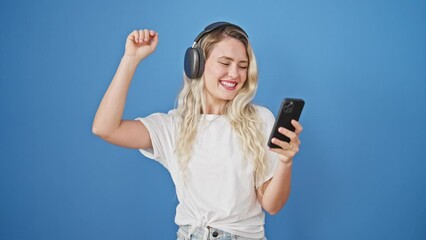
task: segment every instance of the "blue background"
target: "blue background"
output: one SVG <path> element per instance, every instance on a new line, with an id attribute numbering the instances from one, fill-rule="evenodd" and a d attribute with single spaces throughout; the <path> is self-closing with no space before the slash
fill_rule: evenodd
<path id="1" fill-rule="evenodd" d="M 174 239 L 176 228 L 173 221 L 177 202 L 172 182 L 166 170 L 156 162 L 146 159 L 137 151 L 111 145 L 91 134 L 91 126 L 96 109 L 114 74 L 123 53 L 126 36 L 134 29 L 149 28 L 159 32 L 160 42 L 157 51 L 141 64 L 137 71 L 129 93 L 124 116 L 129 119 L 172 108 L 181 85 L 184 52 L 199 32 L 212 21 L 226 20 L 241 25 L 249 34 L 259 64 L 260 84 L 255 102 L 268 107 L 276 113 L 283 97 L 302 97 L 307 103 L 301 119 L 304 128 L 301 151 L 294 161 L 292 195 L 283 210 L 275 216 L 267 216 L 267 235 L 269 239 L 426 239 L 426 152 L 426 1 L 389 0 L 319 1 L 310 0 L 290 1 L 109 1 L 82 0 L 68 1 L 39 1 L 1 0 L 0 9 L 0 239 Z"/>

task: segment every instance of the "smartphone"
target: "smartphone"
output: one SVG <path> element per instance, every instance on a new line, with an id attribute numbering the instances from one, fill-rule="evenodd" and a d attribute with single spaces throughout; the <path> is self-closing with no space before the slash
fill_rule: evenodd
<path id="1" fill-rule="evenodd" d="M 303 99 L 289 98 L 285 98 L 282 102 L 278 115 L 276 119 L 268 141 L 268 146 L 271 148 L 280 148 L 271 142 L 272 138 L 276 138 L 290 143 L 290 139 L 278 132 L 278 127 L 283 127 L 291 131 L 295 130 L 294 126 L 291 124 L 291 120 L 299 121 L 300 116 L 302 112 L 305 103 Z"/>

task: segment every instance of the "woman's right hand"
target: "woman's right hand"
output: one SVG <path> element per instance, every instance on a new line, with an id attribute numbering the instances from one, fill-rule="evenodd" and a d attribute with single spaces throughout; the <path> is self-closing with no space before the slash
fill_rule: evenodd
<path id="1" fill-rule="evenodd" d="M 138 62 L 142 60 L 154 52 L 157 46 L 158 42 L 158 34 L 152 30 L 145 29 L 143 30 L 134 30 L 127 38 L 125 49 L 125 53 L 124 56 L 133 57 Z"/>

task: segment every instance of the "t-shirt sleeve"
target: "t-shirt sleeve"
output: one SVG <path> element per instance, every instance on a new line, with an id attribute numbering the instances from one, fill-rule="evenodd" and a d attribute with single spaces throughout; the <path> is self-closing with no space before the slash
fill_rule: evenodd
<path id="1" fill-rule="evenodd" d="M 275 121 L 275 118 L 273 114 L 269 109 L 262 107 L 258 107 L 258 112 L 261 118 L 263 125 L 263 132 L 265 152 L 266 156 L 267 168 L 263 179 L 259 179 L 256 183 L 256 188 L 259 188 L 262 184 L 271 179 L 274 175 L 274 174 L 279 162 L 279 155 L 269 150 L 269 148 L 267 145 L 267 141 L 269 137 Z"/>
<path id="2" fill-rule="evenodd" d="M 173 146 L 174 135 L 173 129 L 174 123 L 172 114 L 155 113 L 143 118 L 136 118 L 136 120 L 141 121 L 145 126 L 149 132 L 152 144 L 152 148 L 140 149 L 139 150 L 142 154 L 148 158 L 155 160 L 162 164 L 164 167 L 168 169 L 168 160 L 173 152 L 174 147 Z"/>

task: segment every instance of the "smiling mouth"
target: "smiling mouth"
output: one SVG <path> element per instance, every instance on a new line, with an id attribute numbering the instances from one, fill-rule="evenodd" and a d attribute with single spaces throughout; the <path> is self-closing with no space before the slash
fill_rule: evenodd
<path id="1" fill-rule="evenodd" d="M 237 82 L 221 81 L 219 81 L 220 83 L 225 89 L 230 90 L 234 90 L 238 84 Z"/>

